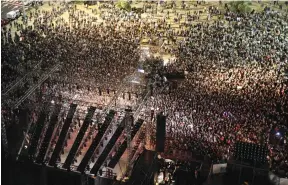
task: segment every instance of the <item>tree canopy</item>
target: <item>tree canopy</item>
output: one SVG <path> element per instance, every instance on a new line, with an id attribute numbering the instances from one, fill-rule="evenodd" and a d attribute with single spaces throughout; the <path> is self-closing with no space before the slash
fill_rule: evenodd
<path id="1" fill-rule="evenodd" d="M 130 12 L 131 10 L 131 4 L 127 1 L 123 0 L 119 0 L 116 5 L 116 7 L 122 10 L 124 10 Z"/>
<path id="2" fill-rule="evenodd" d="M 239 1 L 233 1 L 229 3 L 229 8 L 232 12 L 239 13 L 247 13 L 251 12 L 251 8 L 250 6 L 251 2 Z"/>

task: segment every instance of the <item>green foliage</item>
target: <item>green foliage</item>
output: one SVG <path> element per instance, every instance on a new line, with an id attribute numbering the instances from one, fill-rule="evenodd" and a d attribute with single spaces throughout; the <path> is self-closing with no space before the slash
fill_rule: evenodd
<path id="1" fill-rule="evenodd" d="M 75 4 L 83 4 L 85 2 L 82 0 L 79 0 L 75 1 L 71 1 Z"/>
<path id="2" fill-rule="evenodd" d="M 116 7 L 122 10 L 124 10 L 130 12 L 131 10 L 131 5 L 128 1 L 122 0 L 120 0 L 116 3 Z"/>
<path id="3" fill-rule="evenodd" d="M 229 3 L 229 8 L 232 12 L 239 13 L 247 13 L 251 12 L 251 6 L 250 8 L 251 2 L 239 1 L 233 1 Z"/>
<path id="4" fill-rule="evenodd" d="M 224 14 L 220 14 L 218 18 L 221 20 L 225 19 L 224 18 Z"/>

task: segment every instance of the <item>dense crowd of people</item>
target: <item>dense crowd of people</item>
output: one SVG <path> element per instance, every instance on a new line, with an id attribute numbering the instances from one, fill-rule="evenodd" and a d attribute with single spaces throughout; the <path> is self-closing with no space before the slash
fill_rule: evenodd
<path id="1" fill-rule="evenodd" d="M 147 37 L 150 45 L 157 46 L 163 51 L 175 55 L 176 61 L 167 65 L 163 71 L 168 72 L 185 72 L 185 79 L 179 82 L 169 82 L 171 85 L 161 93 L 153 94 L 153 98 L 148 100 L 147 107 L 167 113 L 167 126 L 166 151 L 180 150 L 200 153 L 209 157 L 215 161 L 223 159 L 227 160 L 232 155 L 235 142 L 242 141 L 268 145 L 270 153 L 271 168 L 277 171 L 284 169 L 286 174 L 288 166 L 287 143 L 287 80 L 285 83 L 285 73 L 287 69 L 288 43 L 287 14 L 271 11 L 241 15 L 226 11 L 222 20 L 206 23 L 189 24 L 198 19 L 202 11 L 188 12 L 184 14 L 174 10 L 161 11 L 166 15 L 161 19 L 142 18 L 139 14 L 132 15 L 113 8 L 109 11 L 102 9 L 100 17 L 105 20 L 98 24 L 97 19 L 86 12 L 78 9 L 73 4 L 59 7 L 55 6 L 51 12 L 38 10 L 29 16 L 34 20 L 32 25 L 24 29 L 22 25 L 15 22 L 11 23 L 19 30 L 12 40 L 11 29 L 3 29 L 1 50 L 2 60 L 1 66 L 2 70 L 2 91 L 10 88 L 12 84 L 25 77 L 25 84 L 9 94 L 10 99 L 15 100 L 22 96 L 28 89 L 41 80 L 42 75 L 56 65 L 60 64 L 56 72 L 51 75 L 43 84 L 38 93 L 41 97 L 45 94 L 67 99 L 73 99 L 77 93 L 82 97 L 87 95 L 84 101 L 95 99 L 98 104 L 107 105 L 106 99 L 101 98 L 102 92 L 111 96 L 115 95 L 119 89 L 125 77 L 133 73 L 139 64 L 140 53 L 139 46 L 140 41 Z M 211 7 L 206 10 L 208 21 L 214 15 L 218 16 L 220 12 L 217 7 Z M 279 127 L 283 128 L 278 142 L 272 144 L 270 140 L 274 133 Z M 171 22 L 165 20 L 170 16 L 176 17 L 173 22 L 179 24 L 179 30 L 174 29 Z M 65 21 L 60 15 L 68 10 L 69 20 Z M 180 41 L 178 37 L 184 37 L 184 41 Z"/>
<path id="2" fill-rule="evenodd" d="M 287 28 L 287 16 L 274 12 L 264 12 L 240 17 L 234 14 L 226 13 L 226 20 L 230 21 L 228 25 L 221 21 L 208 25 L 199 24 L 192 26 L 186 42 L 179 46 L 177 61 L 166 68 L 171 71 L 178 69 L 186 72 L 186 79 L 178 84 L 176 88 L 170 88 L 166 93 L 157 95 L 152 103 L 157 109 L 167 111 L 167 150 L 181 150 L 200 151 L 202 155 L 207 155 L 216 160 L 228 160 L 232 155 L 235 142 L 242 141 L 260 144 L 267 144 L 270 150 L 271 168 L 287 171 L 287 154 L 282 150 L 287 150 L 287 81 L 285 79 L 285 70 L 287 70 Z M 286 127 L 281 133 L 280 140 L 276 145 L 270 143 L 271 133 L 275 134 L 274 129 L 282 126 Z M 284 144 L 279 147 L 280 142 Z"/>
<path id="3" fill-rule="evenodd" d="M 80 19 L 84 16 L 72 8 L 70 18 L 73 25 L 70 31 L 65 22 L 59 18 L 56 21 L 57 25 L 53 25 L 51 15 L 47 14 L 48 18 L 46 20 L 44 11 L 44 19 L 40 16 L 34 20 L 34 30 L 28 30 L 23 39 L 17 46 L 17 54 L 11 55 L 16 50 L 13 42 L 9 42 L 3 47 L 2 56 L 6 56 L 2 68 L 5 73 L 2 73 L 3 85 L 3 90 L 12 80 L 10 71 L 17 74 L 13 75 L 13 78 L 24 76 L 32 68 L 28 68 L 36 64 L 31 61 L 42 61 L 40 68 L 47 69 L 46 65 L 50 67 L 58 63 L 62 64 L 58 71 L 49 80 L 53 85 L 57 83 L 75 87 L 88 89 L 92 87 L 100 87 L 105 89 L 119 86 L 124 77 L 131 73 L 137 67 L 138 55 L 136 51 L 137 45 L 129 40 L 122 38 L 116 31 L 111 35 L 110 28 L 98 26 L 84 27 L 89 23 Z M 11 64 L 11 56 L 25 60 L 19 65 Z M 54 16 L 58 15 L 58 9 L 51 13 Z M 36 12 L 34 17 L 38 17 Z M 63 11 L 59 10 L 60 14 Z"/>

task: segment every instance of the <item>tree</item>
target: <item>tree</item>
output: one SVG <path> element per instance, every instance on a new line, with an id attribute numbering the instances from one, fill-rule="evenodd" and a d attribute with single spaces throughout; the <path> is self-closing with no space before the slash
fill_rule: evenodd
<path id="1" fill-rule="evenodd" d="M 230 11 L 237 13 L 242 13 L 240 14 L 247 13 L 251 12 L 251 6 L 250 8 L 251 2 L 237 1 L 233 1 L 229 3 L 229 7 Z"/>
<path id="2" fill-rule="evenodd" d="M 116 7 L 122 10 L 124 10 L 130 12 L 131 10 L 131 4 L 127 1 L 123 0 L 119 0 L 116 5 Z"/>

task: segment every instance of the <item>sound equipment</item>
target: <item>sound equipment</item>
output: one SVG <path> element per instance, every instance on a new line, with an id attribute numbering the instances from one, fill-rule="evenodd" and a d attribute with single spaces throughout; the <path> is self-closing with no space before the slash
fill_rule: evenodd
<path id="1" fill-rule="evenodd" d="M 156 151 L 159 152 L 164 152 L 165 141 L 166 129 L 166 116 L 165 116 L 161 113 L 157 115 L 157 119 L 156 132 Z"/>
<path id="2" fill-rule="evenodd" d="M 153 151 L 145 150 L 143 152 L 138 158 L 134 164 L 133 169 L 133 170 L 129 179 L 128 182 L 124 183 L 127 185 L 146 185 L 155 184 L 153 183 L 154 179 L 154 175 L 159 169 L 159 164 L 157 158 L 157 153 Z"/>
<path id="3" fill-rule="evenodd" d="M 167 78 L 168 82 L 170 80 L 184 80 L 185 79 L 185 75 L 184 71 L 180 71 L 182 72 L 177 72 L 167 73 L 163 75 Z"/>
<path id="4" fill-rule="evenodd" d="M 268 147 L 265 145 L 259 145 L 251 143 L 241 142 L 237 142 L 234 149 L 234 157 L 237 161 L 241 161 L 245 163 L 247 163 L 247 165 L 256 166 L 260 165 L 261 166 L 267 164 L 267 160 L 266 156 L 268 155 Z"/>

